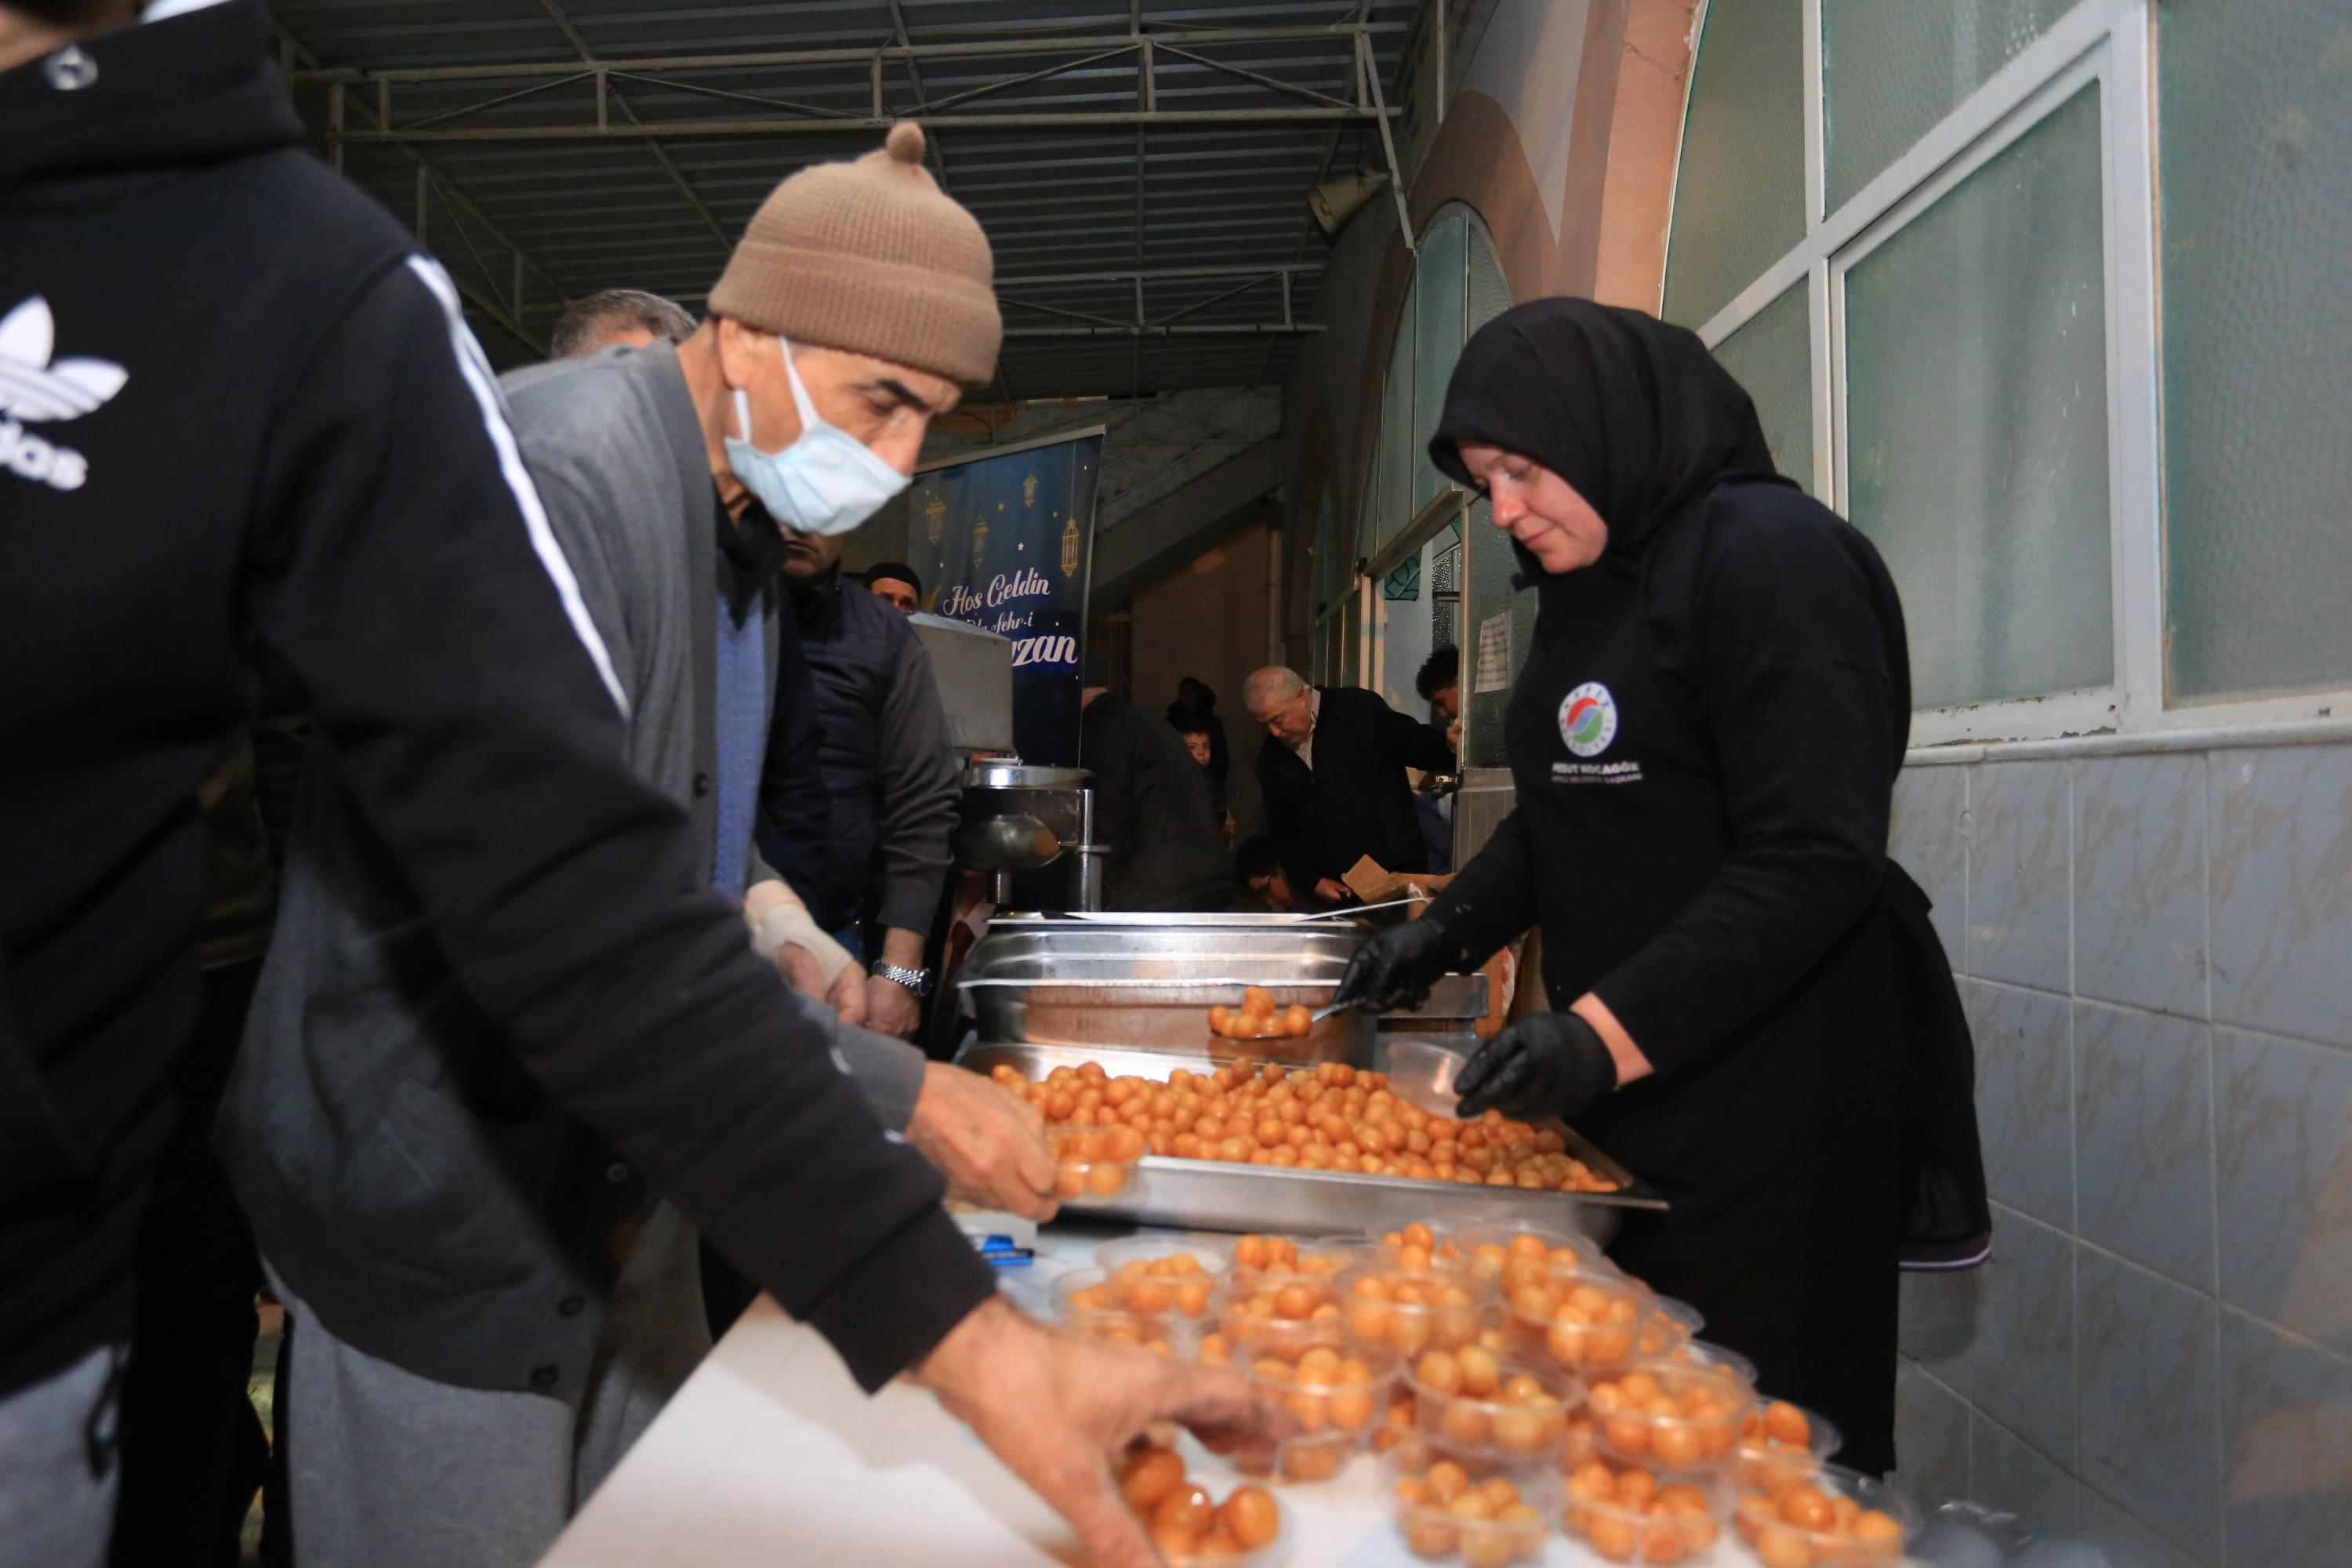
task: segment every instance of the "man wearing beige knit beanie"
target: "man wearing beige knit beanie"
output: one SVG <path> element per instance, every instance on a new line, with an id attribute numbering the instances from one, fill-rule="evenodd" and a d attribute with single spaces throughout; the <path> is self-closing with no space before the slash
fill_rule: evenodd
<path id="1" fill-rule="evenodd" d="M 304 1568 L 525 1568 L 541 1555 L 707 1349 L 692 1227 L 582 1125 L 521 1082 L 510 1047 L 408 935 L 407 890 L 378 868 L 355 810 L 329 808 L 297 824 L 298 853 L 339 877 L 281 926 L 221 1121 L 223 1142 L 293 1328 L 288 1387 L 296 1556 Z M 908 481 L 929 423 L 992 374 L 1001 334 L 984 235 L 923 169 L 920 130 L 902 123 L 866 157 L 803 169 L 766 198 L 710 295 L 710 317 L 683 343 L 613 348 L 507 376 L 504 417 L 573 593 L 610 654 L 605 680 L 625 709 L 627 763 L 690 816 L 698 854 L 692 867 L 647 867 L 649 879 L 684 873 L 757 915 L 754 940 L 788 969 L 805 963 L 808 932 L 787 885 L 753 851 L 794 694 L 779 686 L 782 527 L 820 535 L 854 529 Z M 1244 1380 L 1063 1337 L 1013 1308 L 969 1257 L 922 1252 L 919 1222 L 947 1190 L 1041 1218 L 1053 1214 L 1053 1170 L 1032 1108 L 977 1075 L 937 1063 L 778 986 L 801 1048 L 856 1079 L 870 1115 L 814 1129 L 751 1105 L 700 1156 L 718 1185 L 825 1190 L 756 1281 L 823 1331 L 868 1388 L 903 1373 L 919 1381 L 1075 1524 L 1098 1563 L 1148 1565 L 1153 1548 L 1113 1485 L 1110 1457 L 1154 1421 L 1259 1431 L 1276 1417 Z M 902 1278 L 890 1312 L 829 1311 L 864 1274 L 887 1266 Z M 369 1084 L 507 1086 L 414 1092 L 359 1115 Z M 604 1102 L 601 1127 L 677 1115 L 678 1107 Z M 912 1167 L 907 1143 L 947 1178 Z"/>

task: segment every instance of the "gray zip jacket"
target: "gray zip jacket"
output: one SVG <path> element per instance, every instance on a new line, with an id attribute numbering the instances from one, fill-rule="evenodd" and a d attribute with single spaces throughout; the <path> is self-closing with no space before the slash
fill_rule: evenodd
<path id="1" fill-rule="evenodd" d="M 368 827 L 323 742 L 314 742 L 298 797 L 278 922 L 215 1135 L 266 1258 L 339 1339 L 420 1375 L 461 1386 L 571 1391 L 584 1380 L 607 1289 L 649 1196 L 635 1173 L 544 1096 L 501 1035 L 458 986 L 391 858 Z M 673 349 L 616 350 L 512 374 L 503 383 L 521 457 L 611 658 L 629 709 L 625 756 L 631 771 L 688 807 L 704 867 L 715 841 L 716 503 L 699 426 Z M 913 1046 L 835 1022 L 827 1009 L 793 995 L 806 1037 L 825 1039 L 887 1128 L 904 1128 L 919 1092 L 925 1058 Z M 776 668 L 778 591 L 762 598 L 771 689 Z M 751 879 L 772 874 L 753 856 Z"/>

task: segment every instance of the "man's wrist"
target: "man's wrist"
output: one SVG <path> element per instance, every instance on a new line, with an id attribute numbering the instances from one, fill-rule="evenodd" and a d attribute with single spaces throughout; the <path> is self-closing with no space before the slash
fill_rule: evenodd
<path id="1" fill-rule="evenodd" d="M 871 968 L 873 977 L 898 985 L 919 998 L 926 996 L 930 989 L 931 976 L 928 970 L 901 966 L 887 961 L 877 961 Z"/>
<path id="2" fill-rule="evenodd" d="M 908 1380 L 951 1401 L 970 1382 L 971 1371 L 987 1363 L 991 1347 L 1001 1342 L 1006 1333 L 1016 1331 L 1019 1312 L 1003 1294 L 992 1294 L 971 1308 L 908 1373 Z"/>

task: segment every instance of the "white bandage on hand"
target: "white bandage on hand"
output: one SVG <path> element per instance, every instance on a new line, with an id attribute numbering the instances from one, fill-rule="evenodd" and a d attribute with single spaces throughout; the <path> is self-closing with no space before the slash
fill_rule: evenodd
<path id="1" fill-rule="evenodd" d="M 816 962 L 825 984 L 830 987 L 842 970 L 853 963 L 848 952 L 816 924 L 803 905 L 788 895 L 755 913 L 748 901 L 744 911 L 754 951 L 772 962 L 780 948 L 792 945 L 803 949 Z"/>

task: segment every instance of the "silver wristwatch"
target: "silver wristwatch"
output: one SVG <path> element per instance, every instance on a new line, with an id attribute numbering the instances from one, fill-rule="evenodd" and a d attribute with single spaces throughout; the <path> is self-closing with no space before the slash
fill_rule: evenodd
<path id="1" fill-rule="evenodd" d="M 870 971 L 873 974 L 901 986 L 919 998 L 926 997 L 930 990 L 931 975 L 928 970 L 906 968 L 887 963 L 877 963 Z"/>

